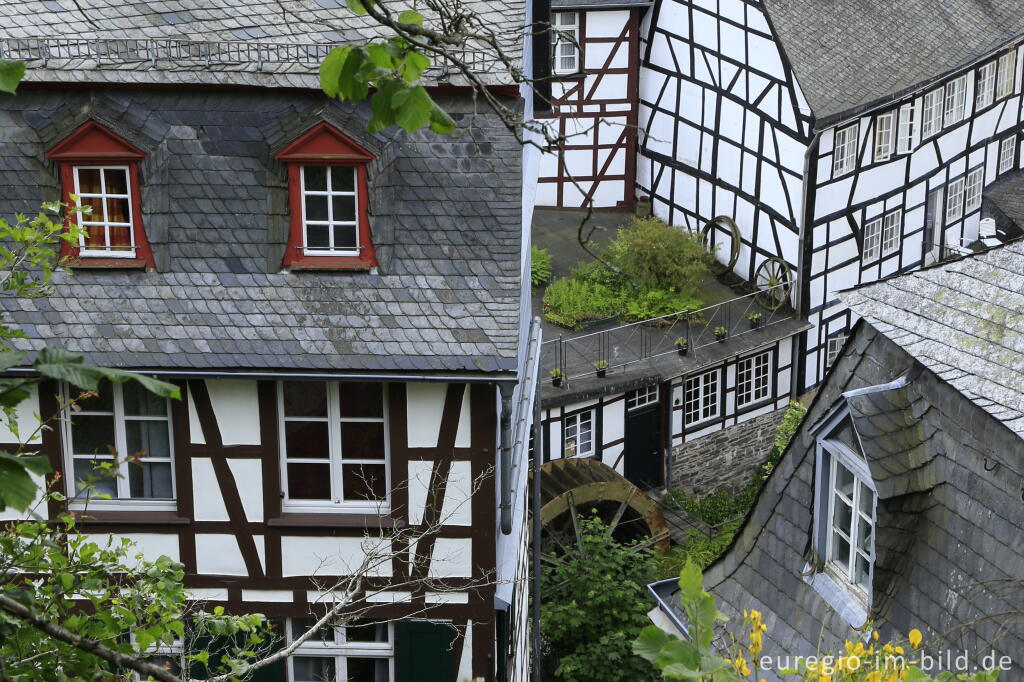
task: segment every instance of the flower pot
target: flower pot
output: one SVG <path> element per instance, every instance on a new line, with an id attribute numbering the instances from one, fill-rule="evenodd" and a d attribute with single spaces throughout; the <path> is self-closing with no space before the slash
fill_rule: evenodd
<path id="1" fill-rule="evenodd" d="M 599 369 L 595 371 L 598 378 L 602 378 L 606 377 L 607 369 Z"/>
<path id="2" fill-rule="evenodd" d="M 562 377 L 552 377 L 551 380 L 552 386 L 557 387 L 561 385 L 562 381 Z"/>
<path id="3" fill-rule="evenodd" d="M 716 338 L 717 342 L 724 342 L 724 341 L 727 337 L 727 335 L 716 335 Z"/>
<path id="4" fill-rule="evenodd" d="M 760 327 L 762 322 L 762 318 L 757 318 L 759 319 L 755 319 L 749 320 L 751 329 L 756 329 Z"/>
<path id="5" fill-rule="evenodd" d="M 688 353 L 688 349 L 687 347 L 683 347 L 681 348 L 677 348 L 677 351 L 680 356 L 686 356 Z"/>

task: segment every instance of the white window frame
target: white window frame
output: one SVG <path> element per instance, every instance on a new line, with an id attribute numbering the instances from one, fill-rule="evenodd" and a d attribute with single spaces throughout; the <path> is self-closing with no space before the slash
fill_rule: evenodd
<path id="1" fill-rule="evenodd" d="M 943 98 L 944 92 L 943 88 L 938 88 L 925 94 L 923 98 L 921 129 L 922 139 L 926 139 L 940 132 L 942 128 L 943 114 Z"/>
<path id="2" fill-rule="evenodd" d="M 325 257 L 348 257 L 359 256 L 363 246 L 360 242 L 360 170 L 358 166 L 336 165 L 328 165 L 309 163 L 299 167 L 303 252 L 304 256 Z M 327 211 L 327 220 L 307 220 L 306 211 L 306 196 L 326 197 Z M 333 211 L 333 199 L 336 196 L 352 197 L 354 205 L 354 220 L 334 220 Z M 351 169 L 353 176 L 353 191 L 333 190 L 332 185 L 331 171 L 334 167 Z M 354 248 L 334 248 L 334 226 L 351 226 L 355 232 L 356 244 Z M 306 190 L 305 173 L 307 168 L 322 168 L 326 170 L 325 190 Z M 308 246 L 308 230 L 311 225 L 328 227 L 329 248 Z"/>
<path id="3" fill-rule="evenodd" d="M 150 646 L 146 651 L 142 653 L 147 662 L 153 663 L 151 657 L 172 658 L 176 658 L 180 670 L 185 671 L 187 667 L 187 661 L 185 660 L 183 640 L 176 639 L 173 643 L 169 645 L 161 643 L 157 643 Z M 145 678 L 139 673 L 133 671 L 131 679 L 135 682 L 141 682 L 150 679 L 147 675 Z M 135 633 L 131 633 L 130 638 L 133 647 L 136 643 Z"/>
<path id="4" fill-rule="evenodd" d="M 916 144 L 916 136 L 918 131 L 917 120 L 918 109 L 916 101 L 901 106 L 899 112 L 899 119 L 897 135 L 897 153 L 903 154 L 911 152 Z"/>
<path id="5" fill-rule="evenodd" d="M 981 66 L 976 73 L 976 93 L 975 102 L 976 110 L 980 110 L 989 106 L 994 102 L 997 67 L 997 61 L 992 61 Z"/>
<path id="6" fill-rule="evenodd" d="M 721 369 L 717 368 L 712 370 L 688 377 L 683 384 L 683 418 L 685 427 L 703 423 L 719 418 L 721 411 Z M 690 418 L 696 413 L 697 419 Z"/>
<path id="7" fill-rule="evenodd" d="M 306 640 L 288 658 L 288 680 L 295 680 L 294 659 L 303 657 L 330 658 L 335 659 L 335 674 L 337 682 L 343 682 L 348 679 L 347 662 L 348 658 L 365 658 L 388 659 L 390 681 L 395 682 L 395 629 L 393 623 L 387 623 L 388 642 L 347 642 L 344 626 L 329 627 L 334 639 L 328 640 Z M 288 643 L 294 641 L 293 624 L 296 619 L 288 618 L 286 623 Z"/>
<path id="8" fill-rule="evenodd" d="M 836 130 L 834 137 L 833 156 L 833 179 L 852 172 L 856 168 L 856 164 L 859 141 L 859 121 L 845 127 Z"/>
<path id="9" fill-rule="evenodd" d="M 898 252 L 900 250 L 901 236 L 902 211 L 898 209 L 888 212 L 883 216 L 883 220 L 881 238 L 881 253 L 882 257 L 888 256 Z"/>
<path id="10" fill-rule="evenodd" d="M 90 248 L 86 243 L 85 234 L 79 236 L 79 256 L 84 257 L 123 258 L 136 258 L 138 247 L 135 241 L 135 218 L 134 214 L 131 167 L 124 165 L 74 165 L 73 169 L 74 191 L 79 200 L 75 204 L 81 209 L 83 198 L 99 198 L 104 204 L 104 215 L 102 220 L 96 220 L 94 215 L 82 213 L 78 214 L 76 221 L 79 225 L 89 230 L 100 228 L 104 231 L 105 245 L 110 246 L 110 227 L 127 227 L 130 237 L 130 248 L 117 250 L 108 248 L 102 249 Z M 81 193 L 79 170 L 100 170 L 101 193 Z M 106 207 L 106 199 L 125 199 L 128 206 L 128 223 L 111 222 Z M 126 193 L 121 194 L 106 193 L 106 170 L 119 170 L 124 172 L 126 180 Z"/>
<path id="11" fill-rule="evenodd" d="M 78 510 L 88 507 L 93 509 L 112 508 L 127 511 L 177 511 L 174 438 L 169 399 L 165 398 L 166 417 L 154 416 L 124 416 L 123 383 L 109 383 L 112 392 L 113 412 L 84 409 L 76 411 L 68 418 L 61 420 L 61 426 L 66 489 L 71 509 Z M 75 490 L 75 478 L 74 461 L 79 460 L 103 460 L 114 461 L 115 456 L 109 453 L 75 454 L 72 433 L 75 416 L 112 416 L 114 425 L 114 446 L 118 460 L 114 480 L 117 490 L 117 497 L 112 499 L 88 498 L 80 497 Z M 127 460 L 133 453 L 129 453 L 127 447 L 126 421 L 165 421 L 167 425 L 169 453 L 169 458 L 146 458 L 153 462 L 168 462 L 170 466 L 172 496 L 168 498 L 153 498 L 131 497 L 129 469 L 133 464 Z M 61 382 L 62 399 L 65 404 L 77 395 L 66 382 Z"/>
<path id="12" fill-rule="evenodd" d="M 882 215 L 865 222 L 862 234 L 862 242 L 863 262 L 868 263 L 878 259 L 881 254 Z"/>
<path id="13" fill-rule="evenodd" d="M 878 116 L 876 120 L 874 155 L 874 160 L 877 162 L 887 161 L 892 156 L 894 137 L 894 127 L 896 115 L 896 111 L 890 111 Z"/>
<path id="14" fill-rule="evenodd" d="M 874 548 L 877 525 L 877 493 L 869 475 L 865 476 L 866 464 L 841 443 L 831 440 L 819 442 L 823 457 L 829 457 L 827 499 L 827 519 L 825 525 L 827 536 L 825 542 L 826 552 L 824 557 L 827 567 L 836 575 L 842 578 L 866 598 L 870 596 L 876 552 Z M 835 511 L 837 498 L 850 503 L 852 508 L 851 527 L 847 529 L 836 526 Z M 854 478 L 853 498 L 848 500 L 836 487 L 837 476 L 840 465 Z M 841 565 L 835 555 L 834 541 L 837 529 L 850 546 L 846 569 Z M 871 526 L 871 545 L 869 553 L 860 549 L 860 522 L 863 517 Z M 856 579 L 856 561 L 859 554 L 865 558 L 869 567 L 866 585 Z M 870 519 L 861 510 L 861 501 L 866 488 L 872 496 Z"/>
<path id="15" fill-rule="evenodd" d="M 635 410 L 658 402 L 659 396 L 659 388 L 657 384 L 639 388 L 627 394 L 626 399 L 627 410 Z"/>
<path id="16" fill-rule="evenodd" d="M 772 357 L 773 353 L 771 350 L 742 358 L 737 362 L 736 371 L 736 408 L 757 404 L 771 398 L 771 389 Z M 744 388 L 747 383 L 749 387 Z"/>
<path id="17" fill-rule="evenodd" d="M 951 223 L 963 217 L 965 177 L 961 177 L 950 182 L 947 189 L 945 220 L 947 226 Z"/>
<path id="18" fill-rule="evenodd" d="M 279 462 L 281 481 L 282 510 L 286 512 L 333 513 L 333 512 L 382 514 L 391 511 L 392 473 L 390 447 L 388 384 L 382 383 L 382 417 L 341 417 L 339 386 L 345 382 L 333 380 L 319 382 L 327 385 L 327 417 L 286 417 L 284 407 L 284 381 L 276 381 L 279 442 Z M 331 474 L 331 500 L 316 500 L 290 499 L 286 466 L 290 463 L 329 463 Z M 383 459 L 351 459 L 343 457 L 341 442 L 341 424 L 346 422 L 383 423 L 385 451 Z M 288 421 L 311 422 L 326 422 L 329 426 L 328 430 L 329 458 L 287 458 L 285 425 Z M 384 463 L 386 494 L 384 500 L 345 500 L 342 481 L 343 465 L 360 464 L 379 465 Z"/>
<path id="19" fill-rule="evenodd" d="M 1000 99 L 1012 95 L 1015 89 L 1015 83 L 1017 54 L 1016 49 L 1012 49 L 998 58 L 998 69 L 996 99 Z"/>
<path id="20" fill-rule="evenodd" d="M 964 210 L 967 215 L 981 208 L 984 182 L 984 167 L 982 166 L 970 171 L 967 175 L 965 189 Z"/>
<path id="21" fill-rule="evenodd" d="M 1001 174 L 1009 171 L 1014 168 L 1016 139 L 1015 135 L 1000 141 L 998 164 L 998 172 Z"/>
<path id="22" fill-rule="evenodd" d="M 846 334 L 838 334 L 827 338 L 826 363 L 826 367 L 830 368 L 838 357 L 844 346 L 848 337 Z"/>
<path id="23" fill-rule="evenodd" d="M 562 431 L 563 441 L 563 450 L 565 458 L 581 458 L 592 457 L 596 451 L 594 443 L 596 435 L 596 416 L 593 409 L 586 409 L 563 417 Z M 582 449 L 579 435 L 585 423 L 587 424 L 586 430 L 590 438 L 586 441 L 587 449 Z M 570 437 L 570 422 L 572 422 L 573 433 Z M 574 444 L 570 447 L 570 438 Z"/>
<path id="24" fill-rule="evenodd" d="M 552 59 L 552 73 L 559 75 L 567 75 L 579 73 L 582 69 L 581 60 L 581 47 L 579 43 L 579 13 L 574 11 L 567 12 L 552 12 L 551 19 L 553 32 Z M 562 65 L 562 59 L 571 60 L 572 67 Z"/>
<path id="25" fill-rule="evenodd" d="M 965 119 L 966 113 L 967 73 L 950 81 L 945 85 L 943 123 L 944 126 L 951 126 Z"/>

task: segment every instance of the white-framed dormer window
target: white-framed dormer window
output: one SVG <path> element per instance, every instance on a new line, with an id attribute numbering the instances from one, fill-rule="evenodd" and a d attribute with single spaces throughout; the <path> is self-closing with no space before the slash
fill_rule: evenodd
<path id="1" fill-rule="evenodd" d="M 1012 136 L 1001 141 L 1000 145 L 998 163 L 998 172 L 1003 173 L 1012 170 L 1014 166 L 1016 137 Z"/>
<path id="2" fill-rule="evenodd" d="M 696 375 L 687 378 L 684 387 L 684 424 L 688 426 L 707 421 L 718 417 L 720 413 L 720 369 L 716 369 Z"/>
<path id="3" fill-rule="evenodd" d="M 73 166 L 74 191 L 78 196 L 78 206 L 89 211 L 78 216 L 78 222 L 86 230 L 79 238 L 80 255 L 84 257 L 136 258 L 136 250 L 132 200 L 131 174 L 129 166 Z"/>
<path id="4" fill-rule="evenodd" d="M 581 70 L 580 59 L 579 34 L 579 14 L 575 12 L 556 12 L 552 14 L 553 38 L 553 74 L 575 74 Z"/>
<path id="5" fill-rule="evenodd" d="M 994 101 L 997 67 L 997 62 L 993 61 L 983 65 L 977 70 L 976 81 L 976 109 L 980 110 L 989 106 Z"/>
<path id="6" fill-rule="evenodd" d="M 912 151 L 915 145 L 915 138 L 917 131 L 917 113 L 918 111 L 916 101 L 902 106 L 899 111 L 899 122 L 897 134 L 897 153 L 908 153 Z"/>
<path id="7" fill-rule="evenodd" d="M 874 554 L 875 507 L 876 499 L 874 491 L 857 472 L 862 468 L 849 461 L 852 455 L 843 450 L 840 443 L 827 441 L 822 444 L 823 454 L 829 455 L 828 524 L 829 535 L 827 544 L 826 565 L 865 593 L 870 593 Z"/>
<path id="8" fill-rule="evenodd" d="M 563 417 L 563 444 L 565 457 L 588 457 L 594 455 L 594 412 L 590 409 Z"/>
<path id="9" fill-rule="evenodd" d="M 945 222 L 948 224 L 961 218 L 963 214 L 964 196 L 964 188 L 965 182 L 963 176 L 949 183 L 947 191 L 947 201 L 945 218 Z"/>
<path id="10" fill-rule="evenodd" d="M 358 620 L 344 626 L 324 627 L 300 645 L 288 659 L 289 679 L 296 682 L 391 682 L 395 679 L 394 666 L 394 629 L 391 623 L 378 623 Z M 309 630 L 317 622 L 312 618 L 292 618 L 288 620 L 288 642 L 293 641 Z"/>
<path id="11" fill-rule="evenodd" d="M 1002 98 L 1013 94 L 1015 84 L 1016 48 L 1000 56 L 998 60 L 998 68 L 996 98 Z"/>
<path id="12" fill-rule="evenodd" d="M 863 229 L 862 248 L 863 260 L 865 263 L 873 261 L 879 258 L 881 245 L 882 217 L 880 216 L 866 222 Z"/>
<path id="13" fill-rule="evenodd" d="M 874 160 L 877 162 L 888 160 L 892 154 L 894 138 L 894 124 L 896 113 L 894 110 L 880 115 L 876 118 L 876 124 L 874 154 Z"/>
<path id="14" fill-rule="evenodd" d="M 887 256 L 899 251 L 901 234 L 902 211 L 898 210 L 893 210 L 883 216 L 881 247 L 881 252 L 882 256 Z"/>
<path id="15" fill-rule="evenodd" d="M 967 75 L 966 74 L 949 82 L 945 85 L 944 106 L 944 125 L 947 126 L 957 123 L 963 120 L 966 114 Z"/>
<path id="16" fill-rule="evenodd" d="M 176 510 L 173 464 L 173 441 L 168 400 L 144 389 L 137 382 L 113 383 L 104 380 L 95 396 L 75 401 L 78 408 L 62 423 L 66 471 L 71 472 L 68 494 L 76 498 L 75 504 L 87 501 L 91 507 L 100 507 L 114 503 L 119 509 Z M 61 387 L 66 399 L 77 399 L 81 392 L 65 384 Z"/>
<path id="17" fill-rule="evenodd" d="M 377 513 L 388 510 L 390 501 L 389 440 L 385 384 L 372 382 L 310 381 L 281 381 L 277 384 L 282 486 L 285 511 L 351 511 Z"/>
<path id="18" fill-rule="evenodd" d="M 626 404 L 627 410 L 632 410 L 647 406 L 658 402 L 659 394 L 658 384 L 653 385 L 640 388 L 627 394 L 626 399 Z"/>
<path id="19" fill-rule="evenodd" d="M 964 203 L 965 213 L 969 214 L 979 209 L 982 203 L 982 196 L 984 180 L 984 167 L 979 167 L 967 174 L 964 196 L 965 196 Z"/>
<path id="20" fill-rule="evenodd" d="M 938 133 L 942 127 L 943 113 L 942 109 L 944 92 L 941 87 L 925 94 L 923 98 L 923 107 L 921 128 L 922 138 L 925 139 Z"/>
<path id="21" fill-rule="evenodd" d="M 835 132 L 835 139 L 833 153 L 833 177 L 837 177 L 853 171 L 856 166 L 859 124 L 855 123 Z"/>
<path id="22" fill-rule="evenodd" d="M 304 254 L 308 256 L 360 256 L 359 229 L 359 200 L 357 188 L 357 168 L 350 166 L 322 166 L 304 166 L 300 168 L 302 205 L 302 217 L 304 229 Z"/>
<path id="23" fill-rule="evenodd" d="M 844 334 L 838 334 L 828 338 L 827 345 L 826 366 L 830 368 L 838 357 L 844 346 L 848 336 Z"/>
<path id="24" fill-rule="evenodd" d="M 769 351 L 741 359 L 737 364 L 736 404 L 741 407 L 759 402 L 769 397 L 771 388 L 770 373 L 772 352 Z"/>

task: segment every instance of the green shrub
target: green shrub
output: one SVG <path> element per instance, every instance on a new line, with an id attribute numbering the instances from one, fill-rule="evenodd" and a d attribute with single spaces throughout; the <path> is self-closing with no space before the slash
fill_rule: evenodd
<path id="1" fill-rule="evenodd" d="M 806 409 L 800 402 L 790 401 L 788 409 L 777 429 L 776 437 L 766 462 L 760 466 L 758 474 L 762 484 L 770 475 L 791 440 L 796 433 L 806 413 Z"/>
<path id="2" fill-rule="evenodd" d="M 660 317 L 679 312 L 696 310 L 702 307 L 703 303 L 698 299 L 680 293 L 663 290 L 648 290 L 639 292 L 634 297 L 626 298 L 624 314 L 629 319 L 640 320 Z"/>
<path id="3" fill-rule="evenodd" d="M 641 289 L 659 289 L 695 297 L 704 281 L 711 276 L 709 267 L 714 257 L 703 245 L 700 235 L 668 224 L 655 217 L 641 218 L 635 217 L 627 227 L 621 229 L 605 253 L 605 259 L 621 271 L 624 276 Z"/>
<path id="4" fill-rule="evenodd" d="M 663 555 L 656 557 L 656 572 L 659 580 L 671 578 L 679 575 L 681 569 L 689 559 L 697 564 L 703 570 L 716 560 L 731 544 L 742 522 L 741 518 L 737 519 L 722 526 L 714 536 L 710 538 L 700 531 L 695 529 L 686 530 L 685 539 L 681 546 L 674 547 L 671 551 Z"/>
<path id="5" fill-rule="evenodd" d="M 614 315 L 620 309 L 621 305 L 614 292 L 606 286 L 571 278 L 561 278 L 551 283 L 545 291 L 543 299 L 545 318 L 554 323 L 572 329 L 579 329 L 583 322 L 603 319 Z"/>
<path id="6" fill-rule="evenodd" d="M 531 249 L 531 285 L 535 288 L 546 284 L 550 281 L 552 273 L 551 255 L 547 250 L 533 246 Z"/>

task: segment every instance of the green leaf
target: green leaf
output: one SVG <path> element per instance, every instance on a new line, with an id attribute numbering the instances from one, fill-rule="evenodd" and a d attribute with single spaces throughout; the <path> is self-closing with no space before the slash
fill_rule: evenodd
<path id="1" fill-rule="evenodd" d="M 340 80 L 341 71 L 352 48 L 347 46 L 333 49 L 322 62 L 319 71 L 321 88 L 328 97 L 334 98 L 338 96 L 340 88 L 339 84 Z"/>
<path id="2" fill-rule="evenodd" d="M 451 134 L 457 127 L 455 121 L 443 110 L 435 103 L 431 112 L 430 119 L 430 129 L 434 132 L 440 134 Z"/>
<path id="3" fill-rule="evenodd" d="M 633 652 L 651 662 L 655 662 L 660 658 L 661 652 L 664 647 L 670 640 L 670 636 L 660 629 L 654 626 L 648 626 L 642 630 L 632 646 Z"/>
<path id="4" fill-rule="evenodd" d="M 21 511 L 28 509 L 35 501 L 38 487 L 31 477 L 26 464 L 21 460 L 36 459 L 18 457 L 4 453 L 0 453 L 0 479 L 3 483 L 0 487 L 0 511 L 9 507 Z"/>
<path id="5" fill-rule="evenodd" d="M 361 0 L 346 0 L 346 4 L 350 11 L 352 11 L 355 15 L 359 16 L 363 16 L 367 14 L 367 11 L 364 4 Z"/>
<path id="6" fill-rule="evenodd" d="M 104 379 L 119 383 L 134 381 L 147 390 L 161 397 L 180 399 L 180 389 L 173 384 L 135 373 L 117 369 L 100 367 L 84 364 L 82 356 L 59 348 L 47 347 L 40 351 L 33 366 L 39 373 L 49 378 L 65 381 L 82 390 L 98 390 L 100 382 Z"/>
<path id="7" fill-rule="evenodd" d="M 414 25 L 419 26 L 423 26 L 424 22 L 424 17 L 419 13 L 411 10 L 407 10 L 400 13 L 398 19 L 399 23 Z"/>
<path id="8" fill-rule="evenodd" d="M 74 583 L 74 577 L 68 573 L 62 572 L 57 575 L 60 584 L 64 591 L 69 591 L 73 587 Z"/>
<path id="9" fill-rule="evenodd" d="M 350 51 L 347 58 L 342 66 L 339 78 L 339 98 L 343 100 L 361 101 L 367 97 L 369 90 L 369 84 L 365 78 L 361 78 L 358 74 L 368 60 L 366 52 L 358 47 Z"/>
<path id="10" fill-rule="evenodd" d="M 434 103 L 423 86 L 416 86 L 396 95 L 394 102 L 399 105 L 398 111 L 395 121 L 398 125 L 408 132 L 419 130 L 430 122 Z"/>
<path id="11" fill-rule="evenodd" d="M 25 73 L 25 63 L 18 61 L 0 60 L 0 92 L 4 92 L 14 94 Z"/>

